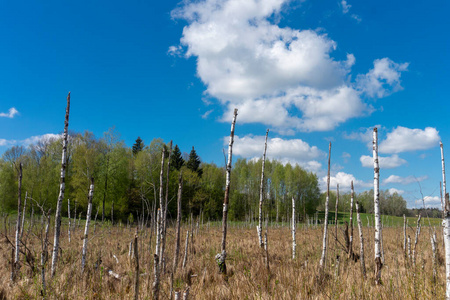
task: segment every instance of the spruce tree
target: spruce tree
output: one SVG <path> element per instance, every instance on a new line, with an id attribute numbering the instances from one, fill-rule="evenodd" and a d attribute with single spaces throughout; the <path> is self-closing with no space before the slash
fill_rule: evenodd
<path id="1" fill-rule="evenodd" d="M 192 149 L 189 155 L 189 159 L 187 163 L 186 164 L 187 168 L 197 173 L 201 178 L 203 171 L 200 167 L 201 162 L 200 159 L 195 150 L 193 146 Z"/>
<path id="2" fill-rule="evenodd" d="M 132 151 L 134 155 L 137 155 L 142 149 L 143 151 L 144 145 L 143 140 L 138 136 L 137 140 L 136 138 L 135 144 L 132 147 Z"/>
<path id="3" fill-rule="evenodd" d="M 178 146 L 179 145 L 175 145 L 174 149 L 172 153 L 171 160 L 171 167 L 175 168 L 176 170 L 180 170 L 181 168 L 185 163 L 184 158 L 183 160 L 182 154 Z"/>

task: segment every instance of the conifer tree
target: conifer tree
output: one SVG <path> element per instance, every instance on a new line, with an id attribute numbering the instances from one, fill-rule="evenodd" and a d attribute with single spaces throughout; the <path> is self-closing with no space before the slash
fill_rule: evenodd
<path id="1" fill-rule="evenodd" d="M 136 138 L 135 144 L 133 144 L 132 149 L 133 154 L 136 155 L 141 151 L 143 150 L 144 146 L 143 140 L 138 136 L 137 140 Z"/>
<path id="2" fill-rule="evenodd" d="M 195 150 L 193 146 L 192 149 L 189 155 L 189 159 L 187 163 L 186 164 L 187 168 L 195 172 L 201 177 L 203 173 L 203 171 L 200 167 L 201 162 L 200 159 Z"/>
<path id="3" fill-rule="evenodd" d="M 184 158 L 183 160 L 182 154 L 178 145 L 175 145 L 174 149 L 172 153 L 171 160 L 170 165 L 171 163 L 171 167 L 175 168 L 176 170 L 180 170 L 181 168 L 185 163 Z"/>

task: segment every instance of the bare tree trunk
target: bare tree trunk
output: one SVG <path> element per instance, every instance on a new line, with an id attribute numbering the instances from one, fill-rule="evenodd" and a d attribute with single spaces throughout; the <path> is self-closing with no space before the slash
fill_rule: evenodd
<path id="1" fill-rule="evenodd" d="M 441 141 L 440 146 L 441 150 L 442 170 L 442 178 L 443 176 L 442 188 L 445 199 L 444 200 L 444 209 L 443 226 L 444 236 L 443 234 L 445 249 L 445 253 L 446 275 L 446 300 L 450 300 L 450 207 L 449 196 L 446 190 L 445 162 L 444 159 L 443 145 Z"/>
<path id="2" fill-rule="evenodd" d="M 404 226 L 403 230 L 404 236 L 404 242 L 403 247 L 405 255 L 406 255 L 407 245 L 407 236 L 406 232 L 407 224 L 407 220 L 405 214 L 403 215 L 404 221 Z"/>
<path id="3" fill-rule="evenodd" d="M 189 229 L 186 234 L 185 248 L 184 257 L 182 265 L 182 269 L 185 269 L 187 261 L 188 251 L 189 234 Z"/>
<path id="4" fill-rule="evenodd" d="M 295 209 L 295 200 L 293 196 L 292 198 L 292 259 L 295 259 L 296 253 L 296 226 Z"/>
<path id="5" fill-rule="evenodd" d="M 71 241 L 71 224 L 70 209 L 70 199 L 68 199 L 68 240 L 70 244 Z"/>
<path id="6" fill-rule="evenodd" d="M 417 245 L 420 233 L 421 228 L 420 226 L 421 216 L 420 213 L 417 222 L 417 224 L 415 236 L 415 239 L 413 251 L 413 265 L 415 268 L 416 264 L 416 261 Z"/>
<path id="7" fill-rule="evenodd" d="M 159 255 L 161 235 L 161 219 L 161 209 L 158 209 L 157 213 L 156 230 L 156 247 L 154 257 L 154 280 L 152 288 L 153 292 L 153 299 L 155 300 L 159 299 L 159 286 L 160 280 L 159 259 Z"/>
<path id="8" fill-rule="evenodd" d="M 20 242 L 21 220 L 21 211 L 22 201 L 21 197 L 22 181 L 22 163 L 19 163 L 18 176 L 18 204 L 17 219 L 15 237 L 15 251 L 14 262 L 12 270 L 11 278 L 13 282 L 17 279 L 16 278 L 18 271 L 20 267 Z"/>
<path id="9" fill-rule="evenodd" d="M 363 277 L 366 278 L 366 272 L 364 256 L 364 239 L 363 235 L 362 224 L 359 212 L 359 203 L 360 202 L 356 201 L 356 205 L 357 219 L 358 226 L 360 239 L 360 255 L 361 269 Z"/>
<path id="10" fill-rule="evenodd" d="M 351 181 L 351 188 L 350 211 L 350 215 L 349 219 L 350 223 L 350 236 L 349 240 L 348 257 L 349 259 L 354 257 L 353 248 L 353 212 L 354 194 L 354 190 L 353 181 Z"/>
<path id="11" fill-rule="evenodd" d="M 110 159 L 109 154 L 109 148 L 110 146 L 108 144 L 108 148 L 106 156 L 107 156 L 105 170 L 106 168 L 105 177 L 105 182 L 103 194 L 102 211 L 102 226 L 105 218 L 105 205 L 107 193 L 108 184 L 108 180 L 109 162 Z"/>
<path id="12" fill-rule="evenodd" d="M 327 193 L 325 205 L 325 212 L 323 238 L 322 253 L 320 261 L 320 267 L 321 271 L 324 271 L 326 264 L 327 243 L 328 227 L 328 211 L 329 201 L 330 179 L 330 165 L 331 147 L 331 143 L 330 141 L 329 146 L 328 164 L 327 183 Z"/>
<path id="13" fill-rule="evenodd" d="M 375 284 L 381 284 L 381 270 L 383 265 L 381 259 L 381 228 L 379 194 L 379 172 L 378 149 L 378 145 L 377 130 L 376 126 L 373 130 L 373 151 L 374 173 L 374 204 L 375 226 L 375 236 L 374 240 L 375 260 Z"/>
<path id="14" fill-rule="evenodd" d="M 59 239 L 60 235 L 61 219 L 62 203 L 64 198 L 65 186 L 65 178 L 67 159 L 67 151 L 68 129 L 69 120 L 70 102 L 70 91 L 67 97 L 67 104 L 65 118 L 65 123 L 63 137 L 63 144 L 61 164 L 61 168 L 60 189 L 57 204 L 55 220 L 55 228 L 53 248 L 52 257 L 51 276 L 54 277 L 56 270 L 56 266 L 58 258 L 59 248 Z"/>
<path id="15" fill-rule="evenodd" d="M 267 141 L 269 130 L 270 129 L 267 129 L 265 139 L 265 143 L 262 161 L 262 167 L 261 176 L 260 189 L 259 210 L 259 224 L 257 228 L 259 243 L 260 247 L 263 249 L 264 245 L 262 237 L 262 205 L 264 197 L 264 174 L 265 162 L 267 146 Z"/>
<path id="16" fill-rule="evenodd" d="M 231 126 L 231 130 L 229 143 L 228 154 L 228 159 L 226 169 L 226 183 L 224 199 L 223 208 L 223 214 L 222 235 L 221 252 L 215 256 L 216 261 L 218 264 L 220 273 L 226 275 L 226 246 L 227 224 L 228 208 L 230 185 L 230 179 L 232 163 L 232 148 L 234 140 L 234 134 L 235 126 L 237 115 L 238 110 L 236 108 L 234 111 L 234 115 Z"/>
<path id="17" fill-rule="evenodd" d="M 335 208 L 335 249 L 337 249 L 338 235 L 338 211 L 339 193 L 339 184 L 337 184 L 337 190 Z M 346 236 L 348 236 L 347 234 Z"/>
<path id="18" fill-rule="evenodd" d="M 177 267 L 179 255 L 180 241 L 180 237 L 181 217 L 182 217 L 181 213 L 182 213 L 181 209 L 182 191 L 183 185 L 182 172 L 180 172 L 179 178 L 179 182 L 177 198 L 177 217 L 176 230 L 175 247 L 174 256 L 173 269 L 173 273 L 175 273 Z"/>
<path id="19" fill-rule="evenodd" d="M 85 230 L 84 235 L 83 245 L 82 252 L 81 272 L 83 274 L 86 262 L 87 245 L 88 241 L 89 225 L 91 217 L 92 209 L 92 202 L 94 190 L 94 178 L 91 178 L 91 182 L 89 190 L 88 199 L 88 208 L 86 218 Z"/>
<path id="20" fill-rule="evenodd" d="M 25 196 L 23 210 L 21 222 L 22 222 L 20 230 L 20 240 L 22 240 L 24 228 L 26 215 L 26 207 L 28 195 L 27 197 L 27 191 Z"/>
<path id="21" fill-rule="evenodd" d="M 46 217 L 45 237 L 42 245 L 41 262 L 41 270 L 42 290 L 42 294 L 45 298 L 46 292 L 45 269 L 45 265 L 48 259 L 48 238 L 49 234 L 50 216 L 49 212 Z"/>
<path id="22" fill-rule="evenodd" d="M 135 261 L 135 284 L 134 289 L 135 295 L 134 299 L 137 300 L 139 297 L 139 264 L 138 245 L 138 231 L 136 228 L 136 231 L 134 239 L 134 243 Z"/>
<path id="23" fill-rule="evenodd" d="M 166 235 L 166 226 L 167 220 L 166 222 L 167 214 L 168 203 L 169 181 L 170 163 L 172 151 L 172 141 L 170 141 L 169 144 L 169 151 L 167 168 L 166 173 L 166 185 L 165 198 L 163 210 L 162 228 L 161 245 L 161 249 L 160 254 L 161 252 L 160 265 L 160 270 L 164 270 L 163 271 L 164 274 L 165 264 L 165 256 L 164 258 Z"/>
<path id="24" fill-rule="evenodd" d="M 432 276 L 433 281 L 433 285 L 435 284 L 437 279 L 436 262 L 437 262 L 436 255 L 436 233 L 434 232 L 432 236 L 431 234 L 431 243 L 433 256 L 432 256 L 433 276 L 432 274 L 433 278 Z"/>

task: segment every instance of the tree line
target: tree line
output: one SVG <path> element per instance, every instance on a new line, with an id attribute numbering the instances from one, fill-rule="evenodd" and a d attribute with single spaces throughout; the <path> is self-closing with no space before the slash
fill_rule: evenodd
<path id="1" fill-rule="evenodd" d="M 178 186 L 178 178 L 181 172 L 183 180 L 182 210 L 184 216 L 201 216 L 206 220 L 220 220 L 225 186 L 225 168 L 212 163 L 203 162 L 193 147 L 189 153 L 182 153 L 180 148 L 176 145 L 171 150 L 161 138 L 155 138 L 147 146 L 139 136 L 132 147 L 127 147 L 115 129 L 111 128 L 98 139 L 90 132 L 78 133 L 70 132 L 68 141 L 65 204 L 70 198 L 72 214 L 76 211 L 84 216 L 88 205 L 88 189 L 91 177 L 95 178 L 96 186 L 93 200 L 94 212 L 98 211 L 99 218 L 116 221 L 132 221 L 142 218 L 148 218 L 157 207 L 159 195 L 159 178 L 161 166 L 161 151 L 172 151 L 170 161 L 168 218 L 176 218 L 176 198 Z M 5 151 L 0 160 L 0 211 L 11 212 L 17 209 L 17 180 L 19 164 L 23 163 L 23 177 L 22 190 L 26 192 L 32 204 L 38 204 L 45 209 L 54 208 L 58 197 L 61 160 L 62 138 L 46 138 L 28 146 L 14 146 Z M 325 194 L 321 194 L 317 175 L 297 165 L 284 164 L 276 160 L 267 160 L 265 166 L 264 189 L 264 213 L 266 218 L 279 222 L 289 219 L 294 196 L 299 222 L 324 208 Z M 233 164 L 231 179 L 229 214 L 230 220 L 256 219 L 258 215 L 259 192 L 262 160 L 238 158 Z M 407 213 L 406 202 L 401 195 L 380 191 L 382 214 L 399 215 Z M 361 202 L 361 212 L 373 213 L 373 190 L 360 193 L 355 197 Z M 350 193 L 340 194 L 339 207 L 349 207 Z M 334 207 L 335 193 L 330 193 L 330 207 Z M 67 203 L 63 208 L 63 216 L 67 216 Z"/>

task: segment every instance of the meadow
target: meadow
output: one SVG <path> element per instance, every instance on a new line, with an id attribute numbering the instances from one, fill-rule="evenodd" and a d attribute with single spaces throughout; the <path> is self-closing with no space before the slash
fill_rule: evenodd
<path id="1" fill-rule="evenodd" d="M 180 257 L 176 272 L 172 275 L 175 233 L 173 224 L 168 228 L 165 255 L 165 270 L 161 277 L 160 299 L 171 299 L 171 282 L 173 282 L 173 291 L 184 291 L 189 287 L 189 299 L 418 299 L 445 298 L 445 271 L 442 232 L 439 219 L 423 219 L 414 258 L 404 254 L 403 245 L 403 218 L 384 217 L 383 239 L 384 263 L 382 271 L 382 285 L 374 285 L 374 228 L 364 223 L 365 261 L 367 277 L 362 276 L 360 260 L 349 259 L 339 243 L 343 243 L 343 224 L 339 225 L 338 243 L 334 242 L 334 225 L 329 225 L 328 254 L 324 272 L 320 272 L 319 263 L 322 247 L 323 225 L 298 224 L 296 236 L 297 250 L 293 260 L 291 230 L 286 223 L 270 223 L 267 230 L 269 269 L 266 264 L 265 253 L 259 246 L 255 222 L 230 222 L 228 227 L 227 248 L 227 276 L 220 275 L 214 257 L 220 250 L 222 230 L 219 222 L 201 222 L 182 225 Z M 68 223 L 64 219 L 61 233 L 61 251 L 55 277 L 50 278 L 50 260 L 45 263 L 46 286 L 45 299 L 130 299 L 135 296 L 136 258 L 130 247 L 138 230 L 139 284 L 138 299 L 152 299 L 153 255 L 155 247 L 155 235 L 150 228 L 119 224 L 112 226 L 108 223 L 92 222 L 89 233 L 86 270 L 81 272 L 81 253 L 84 231 L 84 220 L 71 228 L 71 242 L 68 241 Z M 26 220 L 23 240 L 25 255 L 21 255 L 21 266 L 16 283 L 10 281 L 12 245 L 8 242 L 14 240 L 14 218 L 2 218 L 2 241 L 0 250 L 3 263 L 0 267 L 0 299 L 43 299 L 40 258 L 42 250 L 43 225 L 38 217 L 32 222 Z M 437 274 L 433 276 L 433 255 L 430 237 L 434 229 L 437 236 L 436 266 Z M 411 218 L 408 222 L 407 234 L 411 237 L 413 250 L 417 219 Z M 360 246 L 358 228 L 354 227 L 353 251 L 359 254 Z M 186 264 L 183 269 L 184 250 L 187 229 L 190 233 Z M 55 227 L 50 227 L 50 238 Z M 363 222 L 367 217 L 361 216 Z"/>

